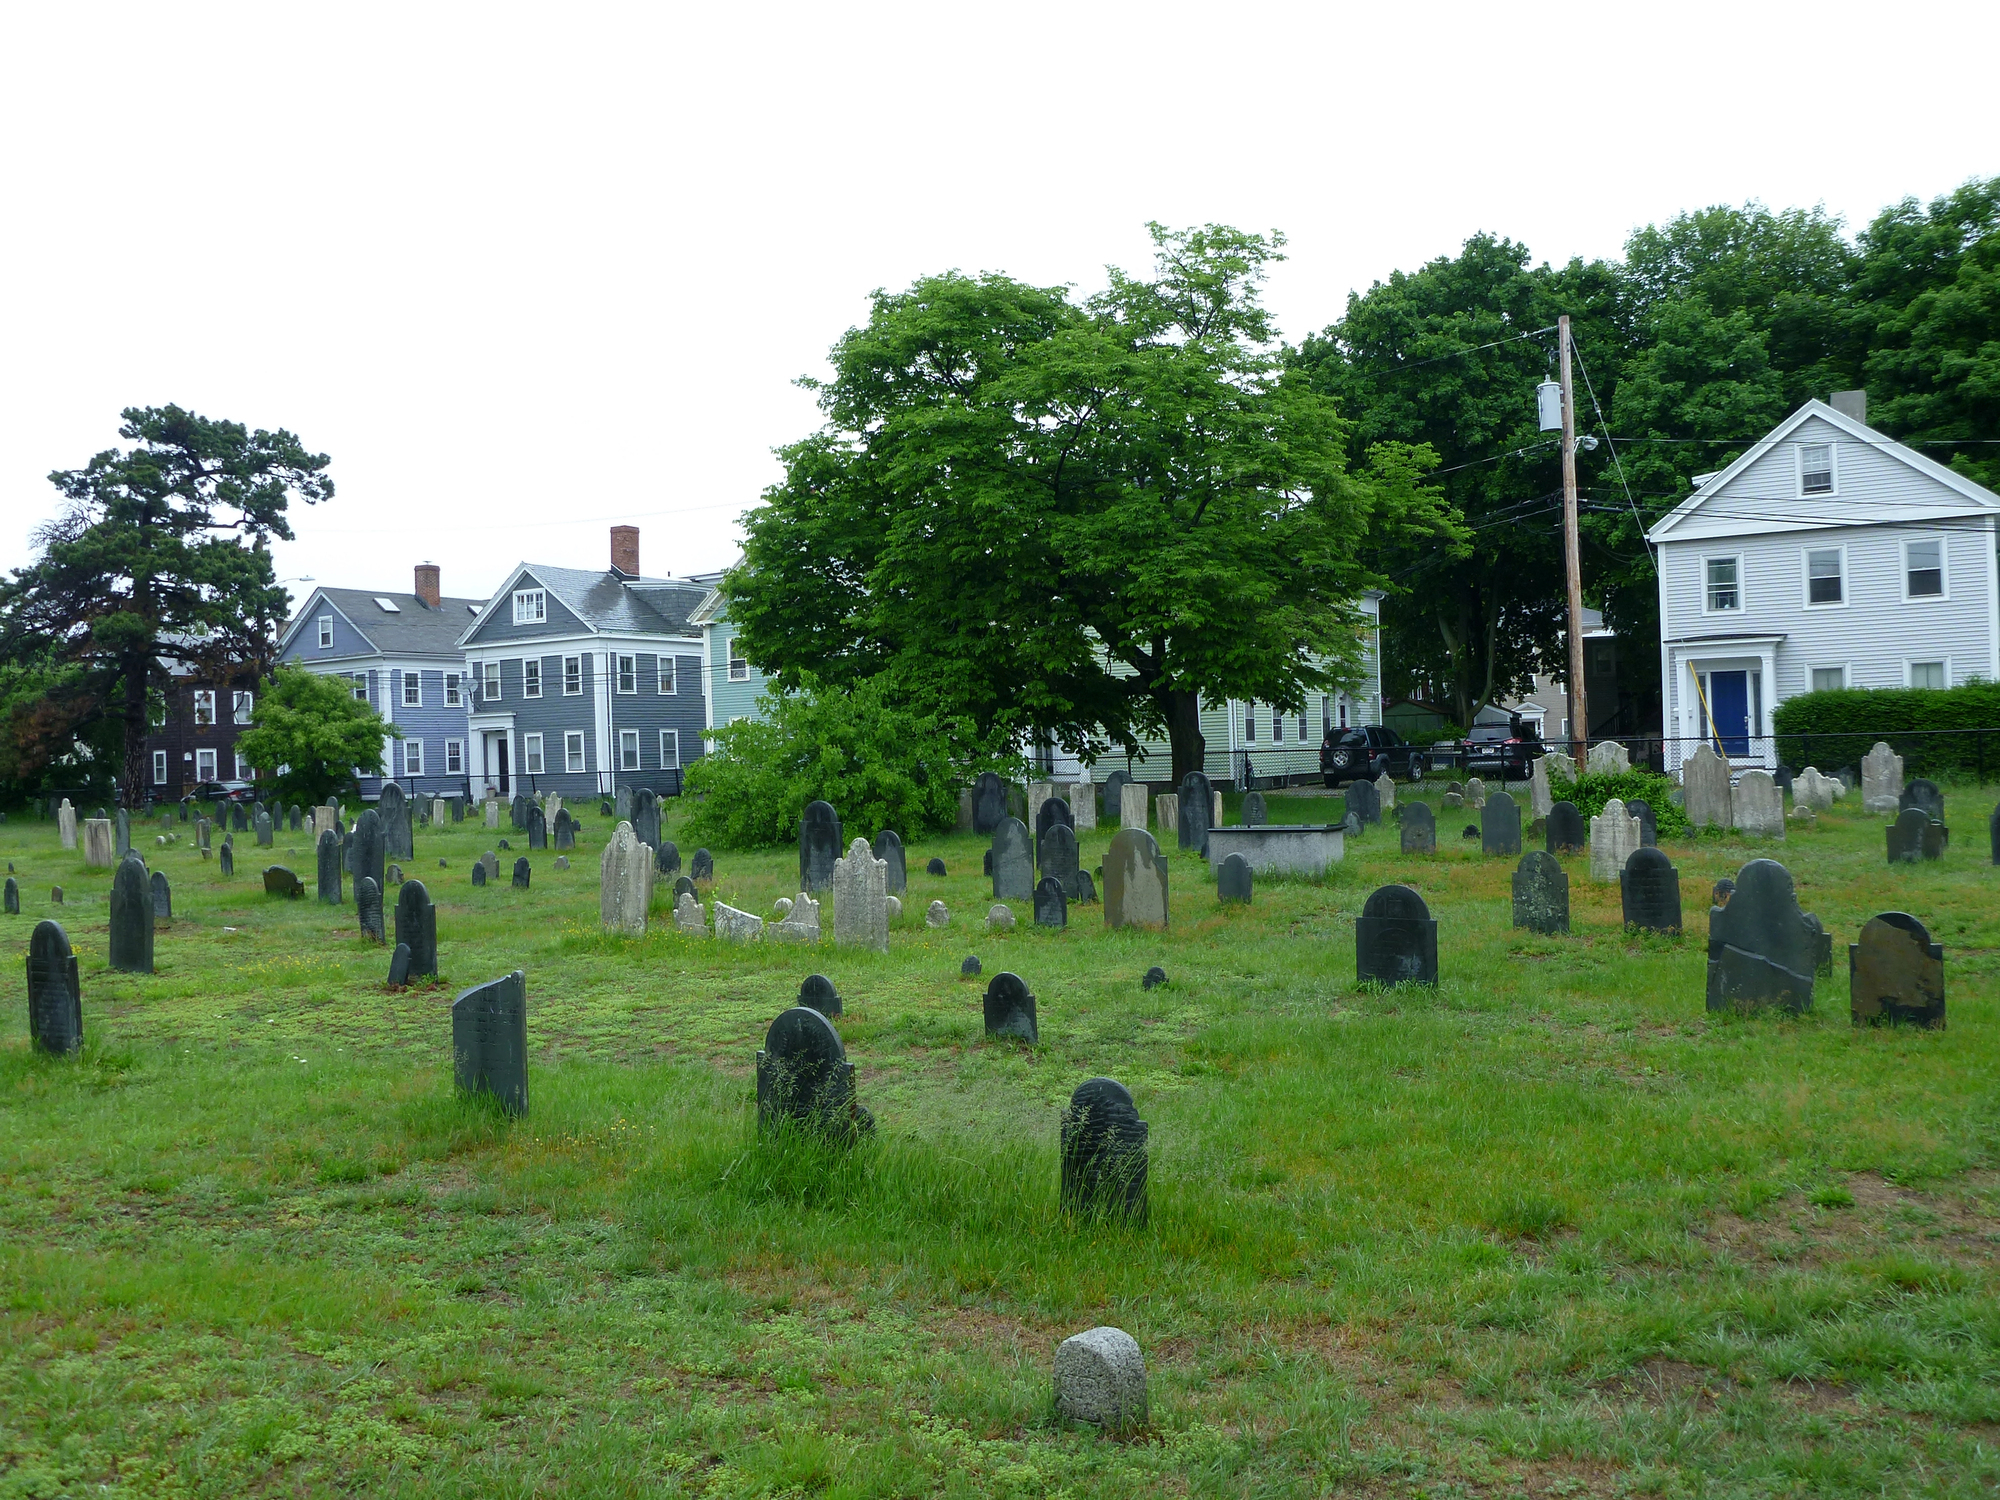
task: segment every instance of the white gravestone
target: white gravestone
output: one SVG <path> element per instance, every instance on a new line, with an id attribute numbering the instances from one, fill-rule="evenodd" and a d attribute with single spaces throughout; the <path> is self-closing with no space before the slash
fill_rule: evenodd
<path id="1" fill-rule="evenodd" d="M 1587 758 L 1587 769 L 1590 774 L 1610 775 L 1628 773 L 1631 768 L 1629 753 L 1624 745 L 1614 741 L 1600 741 L 1590 747 Z"/>
<path id="2" fill-rule="evenodd" d="M 1386 770 L 1376 778 L 1375 784 L 1379 798 L 1381 811 L 1386 813 L 1395 807 L 1395 783 Z"/>
<path id="3" fill-rule="evenodd" d="M 926 925 L 931 928 L 941 929 L 949 926 L 950 918 L 949 910 L 941 900 L 934 900 L 928 907 L 926 915 Z"/>
<path id="4" fill-rule="evenodd" d="M 717 900 L 714 904 L 714 937 L 719 940 L 751 941 L 760 937 L 765 929 L 763 919 L 753 914 L 739 910 Z"/>
<path id="5" fill-rule="evenodd" d="M 1147 1375 L 1139 1346 L 1127 1332 L 1103 1325 L 1065 1340 L 1056 1352 L 1053 1374 L 1056 1412 L 1063 1419 L 1115 1430 L 1143 1426 L 1147 1419 Z"/>
<path id="6" fill-rule="evenodd" d="M 1606 803 L 1603 812 L 1590 820 L 1589 862 L 1591 880 L 1595 883 L 1617 884 L 1628 859 L 1641 844 L 1641 825 L 1639 819 L 1627 813 L 1622 800 L 1614 798 Z"/>
<path id="7" fill-rule="evenodd" d="M 675 919 L 678 930 L 685 934 L 707 937 L 708 929 L 704 913 L 698 898 L 691 892 L 683 892 L 678 898 L 675 909 Z"/>
<path id="8" fill-rule="evenodd" d="M 1142 783 L 1128 782 L 1121 787 L 1120 802 L 1120 828 L 1144 828 L 1148 827 L 1150 788 Z"/>
<path id="9" fill-rule="evenodd" d="M 1830 811 L 1837 794 L 1838 781 L 1809 766 L 1793 781 L 1793 806 L 1806 808 L 1816 813 Z"/>
<path id="10" fill-rule="evenodd" d="M 66 797 L 57 810 L 57 818 L 62 848 L 67 851 L 75 851 L 78 843 L 78 825 L 76 811 Z"/>
<path id="11" fill-rule="evenodd" d="M 887 863 L 874 857 L 868 840 L 858 837 L 852 841 L 846 857 L 835 861 L 833 870 L 834 938 L 836 945 L 868 947 L 880 952 L 888 952 Z"/>
<path id="12" fill-rule="evenodd" d="M 814 944 L 820 942 L 822 935 L 820 915 L 820 902 L 802 890 L 793 901 L 779 903 L 786 908 L 781 915 L 782 919 L 767 927 L 766 936 L 772 940 Z"/>
<path id="13" fill-rule="evenodd" d="M 108 819 L 91 818 L 85 820 L 83 826 L 83 845 L 86 866 L 92 868 L 111 868 L 114 863 L 114 849 L 115 841 L 112 822 Z"/>
<path id="14" fill-rule="evenodd" d="M 1729 764 L 1709 744 L 1703 743 L 1683 763 L 1684 810 L 1691 824 L 1698 829 L 1705 826 L 1731 828 L 1731 796 Z"/>
<path id="15" fill-rule="evenodd" d="M 1069 792 L 1069 801 L 1074 829 L 1079 833 L 1096 829 L 1098 801 L 1096 784 L 1089 777 L 1085 776 L 1072 783 Z"/>
<path id="16" fill-rule="evenodd" d="M 1529 785 L 1530 819 L 1542 820 L 1547 818 L 1553 806 L 1553 798 L 1549 783 L 1548 755 L 1534 760 Z"/>
<path id="17" fill-rule="evenodd" d="M 1779 839 L 1785 838 L 1785 826 L 1783 795 L 1770 771 L 1752 769 L 1741 774 L 1733 790 L 1731 806 L 1734 825 L 1740 831 L 1754 835 Z"/>
<path id="18" fill-rule="evenodd" d="M 637 839 L 629 823 L 620 823 L 605 847 L 600 862 L 600 916 L 603 927 L 632 936 L 645 936 L 653 877 L 653 850 Z"/>
<path id="19" fill-rule="evenodd" d="M 1863 808 L 1865 812 L 1895 814 L 1899 811 L 1904 779 L 1904 759 L 1895 754 L 1885 742 L 1877 742 L 1861 763 Z"/>

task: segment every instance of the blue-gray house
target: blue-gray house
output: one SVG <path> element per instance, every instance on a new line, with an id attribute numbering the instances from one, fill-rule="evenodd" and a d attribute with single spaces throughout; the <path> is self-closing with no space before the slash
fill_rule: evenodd
<path id="1" fill-rule="evenodd" d="M 484 600 L 450 599 L 441 596 L 439 567 L 427 563 L 416 566 L 413 593 L 391 595 L 362 590 L 315 587 L 280 638 L 278 659 L 348 681 L 355 697 L 368 702 L 404 732 L 403 740 L 385 740 L 384 767 L 407 791 L 447 795 L 468 790 L 468 696 L 460 638 L 484 606 Z M 380 778 L 364 777 L 360 783 L 364 799 L 379 795 Z"/>
<path id="2" fill-rule="evenodd" d="M 611 567 L 600 572 L 521 563 L 458 638 L 472 692 L 469 717 L 470 772 L 475 794 L 553 791 L 568 797 L 610 794 L 618 785 L 649 786 L 666 795 L 678 794 L 682 766 L 701 755 L 708 718 L 704 691 L 702 627 L 692 619 L 712 589 L 692 580 L 640 576 L 637 527 L 611 528 Z"/>

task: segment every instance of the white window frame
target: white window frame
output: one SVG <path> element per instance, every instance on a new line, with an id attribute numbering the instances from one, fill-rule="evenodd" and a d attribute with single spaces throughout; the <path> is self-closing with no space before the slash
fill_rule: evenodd
<path id="1" fill-rule="evenodd" d="M 579 774 L 587 771 L 584 739 L 584 733 L 578 729 L 564 732 L 565 774 Z"/>
<path id="2" fill-rule="evenodd" d="M 1700 581 L 1703 615 L 1738 616 L 1745 612 L 1746 605 L 1743 575 L 1743 555 L 1738 553 L 1703 554 L 1701 558 Z M 1722 561 L 1731 561 L 1735 567 L 1735 582 L 1736 602 L 1733 607 L 1711 608 L 1712 588 L 1710 577 L 1710 564 Z"/>
<path id="3" fill-rule="evenodd" d="M 234 779 L 240 781 L 249 781 L 254 779 L 254 768 L 250 767 L 244 759 L 240 751 L 235 751 L 232 756 L 233 760 Z"/>
<path id="4" fill-rule="evenodd" d="M 542 697 L 542 660 L 536 656 L 522 659 L 523 685 L 523 699 L 538 699 Z"/>
<path id="5" fill-rule="evenodd" d="M 194 723 L 201 727 L 213 727 L 216 723 L 216 694 L 214 689 L 193 689 L 193 711 Z"/>
<path id="6" fill-rule="evenodd" d="M 517 590 L 513 592 L 513 624 L 518 625 L 546 624 L 546 590 L 537 588 Z"/>
<path id="7" fill-rule="evenodd" d="M 152 752 L 152 778 L 154 786 L 164 786 L 167 781 L 168 758 L 166 750 Z"/>
<path id="8" fill-rule="evenodd" d="M 1274 704 L 1272 710 L 1272 744 L 1277 745 L 1283 743 L 1284 723 L 1284 716 L 1282 711 Z"/>
<path id="9" fill-rule="evenodd" d="M 1847 550 L 1845 543 L 1829 543 L 1808 546 L 1801 551 L 1802 608 L 1810 610 L 1826 610 L 1846 608 L 1850 601 L 1850 590 L 1846 587 L 1848 575 Z M 1835 552 L 1839 558 L 1840 600 L 1815 603 L 1811 598 L 1811 560 L 1814 553 Z"/>
<path id="10" fill-rule="evenodd" d="M 317 617 L 318 637 L 318 649 L 323 650 L 333 649 L 334 644 L 334 631 L 333 616 L 329 614 Z"/>
<path id="11" fill-rule="evenodd" d="M 677 695 L 677 660 L 674 655 L 662 652 L 656 656 L 656 671 L 658 694 L 663 695 Z"/>
<path id="12" fill-rule="evenodd" d="M 445 774 L 452 776 L 462 775 L 464 767 L 464 741 L 459 739 L 448 739 L 444 742 L 445 756 Z"/>
<path id="13" fill-rule="evenodd" d="M 369 687 L 368 674 L 364 672 L 353 673 L 350 679 L 352 694 L 354 701 L 369 702 Z"/>
<path id="14" fill-rule="evenodd" d="M 483 678 L 481 688 L 482 703 L 502 701 L 501 672 L 501 663 L 495 660 L 482 663 Z"/>
<path id="15" fill-rule="evenodd" d="M 581 695 L 583 688 L 582 655 L 569 655 L 562 658 L 563 683 L 563 696 Z"/>
<path id="16" fill-rule="evenodd" d="M 620 694 L 636 694 L 638 677 L 636 653 L 614 653 L 615 681 L 615 691 Z"/>
<path id="17" fill-rule="evenodd" d="M 213 782 L 217 780 L 217 751 L 212 748 L 202 748 L 195 751 L 196 777 L 198 782 Z"/>
<path id="18" fill-rule="evenodd" d="M 1837 495 L 1839 491 L 1838 458 L 1838 444 L 1830 440 L 1822 442 L 1801 441 L 1794 444 L 1795 464 L 1795 486 L 1798 499 L 1815 499 Z M 1826 490 L 1807 491 L 1805 484 L 1806 469 L 1804 455 L 1807 448 L 1825 447 L 1828 456 L 1827 467 L 1829 486 Z"/>
<path id="19" fill-rule="evenodd" d="M 727 680 L 731 682 L 747 682 L 750 676 L 749 665 L 746 659 L 738 654 L 735 638 L 732 636 L 726 644 L 727 662 Z"/>
<path id="20" fill-rule="evenodd" d="M 619 771 L 637 771 L 642 769 L 641 761 L 640 732 L 635 729 L 619 730 Z M 627 754 L 629 748 L 629 763 Z"/>
<path id="21" fill-rule="evenodd" d="M 522 745 L 524 773 L 532 775 L 545 774 L 544 763 L 543 735 L 539 732 L 531 732 L 524 735 Z"/>
<path id="22" fill-rule="evenodd" d="M 678 731 L 673 729 L 663 729 L 659 731 L 660 747 L 660 769 L 678 769 L 680 765 L 678 738 Z"/>
<path id="23" fill-rule="evenodd" d="M 1254 701 L 1244 703 L 1244 738 L 1246 744 L 1254 744 L 1256 740 L 1256 705 Z"/>
<path id="24" fill-rule="evenodd" d="M 247 725 L 253 722 L 255 694 L 251 690 L 234 690 L 232 694 L 232 722 L 238 725 Z"/>
<path id="25" fill-rule="evenodd" d="M 1808 691 L 1846 690 L 1851 680 L 1850 664 L 1844 662 L 1836 664 L 1808 664 L 1806 682 Z M 1814 675 L 1824 671 L 1839 672 L 1841 680 L 1837 688 L 1831 689 L 1822 689 L 1814 684 Z"/>
<path id="26" fill-rule="evenodd" d="M 422 707 L 421 673 L 406 670 L 401 673 L 401 704 L 405 707 Z"/>
<path id="27" fill-rule="evenodd" d="M 1906 537 L 1899 542 L 1902 594 L 1904 603 L 1924 604 L 1948 601 L 1950 597 L 1949 580 L 1949 539 L 1940 533 L 1929 537 Z M 1938 550 L 1939 593 L 1917 595 L 1910 593 L 1910 548 L 1914 545 L 1935 543 Z"/>
<path id="28" fill-rule="evenodd" d="M 447 707 L 462 706 L 461 674 L 447 671 L 444 675 L 444 702 Z"/>
<path id="29" fill-rule="evenodd" d="M 1904 684 L 1906 688 L 1916 687 L 1913 679 L 1915 667 L 1919 665 L 1938 665 L 1942 667 L 1943 679 L 1941 690 L 1949 689 L 1953 682 L 1951 657 L 1939 658 L 1926 658 L 1921 661 L 1914 659 L 1906 659 L 1904 663 Z"/>
<path id="30" fill-rule="evenodd" d="M 419 777 L 425 774 L 424 765 L 423 740 L 419 739 L 406 739 L 403 744 L 404 775 L 410 777 Z"/>

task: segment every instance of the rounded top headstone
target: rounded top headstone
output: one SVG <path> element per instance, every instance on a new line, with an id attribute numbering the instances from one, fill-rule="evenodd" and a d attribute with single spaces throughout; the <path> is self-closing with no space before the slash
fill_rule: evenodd
<path id="1" fill-rule="evenodd" d="M 1392 884 L 1379 888 L 1368 897 L 1361 914 L 1364 918 L 1379 919 L 1426 920 L 1430 917 L 1427 906 L 1419 893 L 1408 886 Z"/>
<path id="2" fill-rule="evenodd" d="M 961 965 L 961 975 L 976 976 L 982 972 L 982 966 L 980 960 L 975 956 L 966 956 Z"/>
<path id="3" fill-rule="evenodd" d="M 791 1059 L 808 1059 L 817 1064 L 829 1067 L 844 1061 L 844 1049 L 831 1021 L 817 1010 L 801 1005 L 787 1010 L 774 1020 L 767 1032 L 765 1050 L 773 1056 Z"/>

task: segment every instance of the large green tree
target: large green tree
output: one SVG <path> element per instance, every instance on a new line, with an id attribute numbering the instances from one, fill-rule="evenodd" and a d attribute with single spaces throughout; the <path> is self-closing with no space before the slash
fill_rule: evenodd
<path id="1" fill-rule="evenodd" d="M 271 778 L 273 790 L 281 797 L 321 805 L 338 795 L 358 796 L 358 775 L 381 776 L 384 771 L 384 739 L 402 739 L 401 728 L 385 722 L 369 703 L 355 698 L 348 681 L 288 664 L 277 667 L 268 687 L 256 698 L 251 727 L 238 733 L 235 751 L 250 765 Z"/>
<path id="2" fill-rule="evenodd" d="M 1197 699 L 1255 698 L 1298 710 L 1309 695 L 1360 679 L 1362 640 L 1354 600 L 1377 579 L 1362 554 L 1415 532 L 1450 537 L 1442 511 L 1413 482 L 1410 455 L 1385 446 L 1362 474 L 1347 468 L 1347 433 L 1330 400 L 1283 361 L 1259 291 L 1282 241 L 1215 226 L 1180 233 L 1152 226 L 1158 261 L 1150 280 L 1112 272 L 1107 290 L 1085 301 L 999 276 L 938 275 L 873 299 L 870 319 L 833 347 L 831 379 L 815 383 L 825 427 L 783 451 L 786 475 L 746 519 L 745 561 L 724 583 L 746 653 L 789 690 L 811 677 L 836 688 L 886 671 L 901 693 L 969 717 L 998 736 L 1046 736 L 1090 756 L 1165 731 L 1176 778 L 1203 763 Z"/>
<path id="3" fill-rule="evenodd" d="M 311 454 L 291 433 L 257 431 L 171 407 L 125 409 L 119 435 L 134 446 L 97 453 L 84 468 L 50 474 L 67 504 L 36 536 L 41 556 L 0 588 L 0 659 L 75 670 L 76 686 L 89 702 L 72 727 L 84 734 L 105 716 L 119 723 L 123 798 L 134 806 L 144 797 L 149 710 L 174 663 L 217 681 L 268 669 L 288 598 L 274 577 L 268 541 L 292 536 L 285 513 L 292 498 L 311 504 L 334 494 L 326 456 Z"/>

